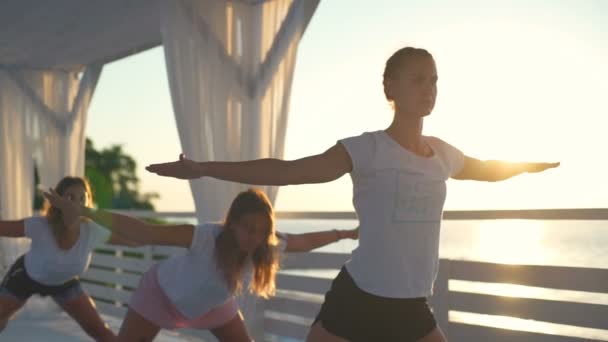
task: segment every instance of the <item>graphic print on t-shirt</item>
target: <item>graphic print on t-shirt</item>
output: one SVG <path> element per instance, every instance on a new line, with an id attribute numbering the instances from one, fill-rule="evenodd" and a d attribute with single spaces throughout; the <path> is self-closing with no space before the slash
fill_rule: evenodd
<path id="1" fill-rule="evenodd" d="M 397 173 L 396 182 L 396 196 L 394 218 L 395 221 L 408 222 L 432 222 L 441 220 L 443 204 L 445 199 L 446 191 L 445 181 L 429 179 L 424 177 L 419 173 L 401 171 Z"/>

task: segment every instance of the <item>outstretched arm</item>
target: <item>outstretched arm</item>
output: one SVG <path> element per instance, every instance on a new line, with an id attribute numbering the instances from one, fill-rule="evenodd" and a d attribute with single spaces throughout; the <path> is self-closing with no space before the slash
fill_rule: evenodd
<path id="1" fill-rule="evenodd" d="M 5 237 L 25 237 L 25 227 L 24 220 L 19 220 L 17 221 L 0 221 L 0 236 Z"/>
<path id="2" fill-rule="evenodd" d="M 535 173 L 559 166 L 560 162 L 554 163 L 520 162 L 511 162 L 492 160 L 484 161 L 466 156 L 465 157 L 463 169 L 456 175 L 452 178 L 462 180 L 472 180 L 493 182 L 505 180 L 523 173 Z"/>
<path id="3" fill-rule="evenodd" d="M 106 243 L 108 244 L 124 246 L 133 247 L 137 247 L 145 245 L 144 243 L 136 242 L 129 240 L 128 239 L 123 237 L 114 231 L 111 235 L 109 239 Z"/>
<path id="4" fill-rule="evenodd" d="M 182 153 L 178 161 L 160 164 L 153 164 L 146 167 L 148 171 L 161 175 L 183 179 L 193 179 L 203 177 L 210 177 L 228 181 L 257 185 L 287 185 L 331 182 L 352 170 L 351 160 L 345 148 L 341 144 L 337 144 L 321 154 L 290 161 L 269 158 L 248 161 L 234 162 L 218 162 L 214 161 L 204 162 L 195 162 L 186 158 Z"/>
<path id="5" fill-rule="evenodd" d="M 163 225 L 151 224 L 132 217 L 103 210 L 97 210 L 81 206 L 58 195 L 52 188 L 49 192 L 44 192 L 44 195 L 53 205 L 61 210 L 64 221 L 69 222 L 73 222 L 76 217 L 86 217 L 111 230 L 113 235 L 118 235 L 118 239 L 136 245 L 171 245 L 189 248 L 191 244 L 193 236 L 193 226 L 188 224 L 178 225 Z"/>
<path id="6" fill-rule="evenodd" d="M 110 241 L 111 243 L 135 246 L 140 245 L 167 245 L 183 247 L 187 248 L 191 246 L 194 226 L 189 224 L 173 225 L 164 225 L 148 223 L 136 218 L 103 210 L 97 210 L 82 207 L 82 216 L 89 218 L 101 225 L 111 230 L 113 236 Z"/>
<path id="7" fill-rule="evenodd" d="M 305 252 L 330 244 L 346 238 L 353 239 L 358 239 L 358 228 L 350 230 L 336 230 L 338 229 L 324 231 L 299 234 L 286 234 L 287 240 L 286 252 Z"/>

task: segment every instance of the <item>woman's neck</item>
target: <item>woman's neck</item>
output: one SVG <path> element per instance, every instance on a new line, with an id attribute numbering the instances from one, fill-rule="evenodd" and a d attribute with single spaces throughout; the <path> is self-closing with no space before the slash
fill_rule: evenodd
<path id="1" fill-rule="evenodd" d="M 80 233 L 79 224 L 75 225 L 74 224 L 69 227 L 64 226 L 65 232 L 59 237 L 59 241 L 57 243 L 61 249 L 68 250 L 72 248 L 77 242 L 80 237 Z"/>
<path id="2" fill-rule="evenodd" d="M 395 115 L 395 118 L 391 124 L 386 130 L 387 134 L 404 147 L 415 150 L 418 149 L 421 144 L 422 131 L 423 125 L 423 118 L 421 117 L 403 116 Z"/>

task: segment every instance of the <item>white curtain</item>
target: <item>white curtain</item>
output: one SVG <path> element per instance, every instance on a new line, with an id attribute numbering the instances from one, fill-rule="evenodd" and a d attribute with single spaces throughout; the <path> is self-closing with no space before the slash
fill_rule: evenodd
<path id="1" fill-rule="evenodd" d="M 54 186 L 60 179 L 67 175 L 82 176 L 84 171 L 85 128 L 88 108 L 101 71 L 101 66 L 89 66 L 83 74 L 75 71 L 10 69 L 4 71 L 15 86 L 20 95 L 19 99 L 31 109 L 26 116 L 26 122 L 25 127 L 32 151 L 39 172 L 41 185 L 48 187 Z"/>
<path id="2" fill-rule="evenodd" d="M 166 0 L 161 7 L 161 27 L 169 81 L 176 120 L 183 151 L 189 157 L 195 160 L 224 160 L 233 161 L 269 157 L 281 158 L 283 153 L 291 87 L 298 43 L 305 26 L 306 14 L 304 0 L 288 0 L 245 2 Z M 209 221 L 223 219 L 230 203 L 236 194 L 248 186 L 208 179 L 191 181 L 191 187 L 199 220 Z M 263 187 L 273 202 L 277 189 L 273 187 Z"/>
<path id="3" fill-rule="evenodd" d="M 269 157 L 283 158 L 290 95 L 298 42 L 319 0 L 233 1 L 199 0 L 164 0 L 161 7 L 161 29 L 173 106 L 183 152 L 191 159 L 202 161 L 211 160 L 237 161 Z M 199 221 L 222 220 L 235 195 L 248 186 L 206 178 L 190 182 Z M 263 340 L 263 308 L 253 296 L 240 296 L 239 304 L 245 316 L 250 334 L 257 339 Z M 263 187 L 273 203 L 277 192 L 277 187 Z"/>
<path id="4" fill-rule="evenodd" d="M 90 66 L 84 73 L 60 71 L 46 71 L 28 72 L 25 79 L 39 100 L 39 106 L 34 142 L 34 152 L 39 172 L 41 185 L 48 187 L 53 187 L 65 176 L 84 176 L 85 146 L 85 129 L 88 109 L 101 69 L 95 66 Z"/>
<path id="5" fill-rule="evenodd" d="M 7 71 L 0 69 L 0 220 L 16 220 L 32 215 L 32 209 L 34 185 L 34 179 L 33 164 L 30 141 L 27 134 L 27 124 L 32 115 L 27 99 L 11 78 Z M 2 276 L 18 256 L 27 250 L 29 243 L 28 239 L 0 238 L 0 271 Z"/>

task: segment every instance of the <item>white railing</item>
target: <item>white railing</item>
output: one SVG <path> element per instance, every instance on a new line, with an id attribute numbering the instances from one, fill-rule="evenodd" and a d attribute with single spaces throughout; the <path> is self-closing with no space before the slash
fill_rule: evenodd
<path id="1" fill-rule="evenodd" d="M 608 341 L 608 301 L 601 303 L 579 299 L 592 294 L 608 296 L 608 269 L 522 265 L 510 265 L 442 259 L 431 302 L 437 319 L 451 341 L 536 341 L 543 342 Z M 258 300 L 253 311 L 248 311 L 251 331 L 259 332 L 256 340 L 274 340 L 284 337 L 304 339 L 331 282 L 331 278 L 314 276 L 324 272 L 336 272 L 350 255 L 341 253 L 300 253 L 287 256 L 277 280 L 277 296 L 267 301 Z M 138 248 L 103 246 L 94 255 L 91 269 L 83 276 L 86 288 L 96 300 L 100 311 L 120 317 L 124 315 L 131 292 L 138 284 L 140 275 L 156 260 L 178 253 L 183 253 L 185 249 L 153 246 Z M 445 212 L 445 220 L 526 219 L 608 220 L 608 209 L 567 209 L 563 210 L 548 210 Z M 302 218 L 325 219 L 355 219 L 354 213 L 277 213 L 280 219 Z M 129 212 L 138 216 L 153 217 L 194 217 L 193 213 L 171 213 Z M 189 330 L 183 333 L 214 341 L 209 333 Z M 553 298 L 539 298 L 534 291 L 539 289 L 554 291 Z M 472 284 L 483 291 L 463 289 L 462 283 Z M 505 322 L 512 323 L 511 328 L 505 328 Z M 536 327 L 530 331 L 529 324 Z M 517 292 L 509 294 L 515 288 Z"/>
<path id="2" fill-rule="evenodd" d="M 455 280 L 490 284 L 514 284 L 539 288 L 604 293 L 608 292 L 608 269 L 595 269 L 563 267 L 510 265 L 441 259 L 440 272 L 435 283 L 434 294 L 430 301 L 440 325 L 452 341 L 537 341 L 541 342 L 590 341 L 589 337 L 563 336 L 503 329 L 451 321 L 449 313 L 453 311 L 496 316 L 506 316 L 578 327 L 604 330 L 604 335 L 608 337 L 608 305 L 528 298 L 507 297 L 498 295 L 464 292 L 450 289 L 449 283 Z M 304 339 L 310 324 L 318 312 L 323 295 L 330 286 L 331 279 L 315 277 L 303 274 L 280 274 L 277 284 L 280 291 L 276 297 L 267 301 L 264 308 L 265 318 L 264 329 L 267 334 Z M 317 272 L 321 270 L 334 270 L 342 265 L 349 255 L 333 253 L 303 253 L 288 256 L 283 269 L 304 271 L 313 269 Z"/>
<path id="3" fill-rule="evenodd" d="M 90 268 L 81 278 L 84 288 L 95 300 L 98 310 L 105 314 L 121 318 L 125 317 L 132 292 L 137 288 L 141 275 L 151 267 L 154 263 L 170 256 L 185 253 L 185 249 L 176 247 L 156 246 L 130 247 L 107 245 L 101 245 L 94 253 Z M 214 337 L 209 332 L 191 329 L 181 329 L 178 333 L 200 340 L 214 341 Z"/>

